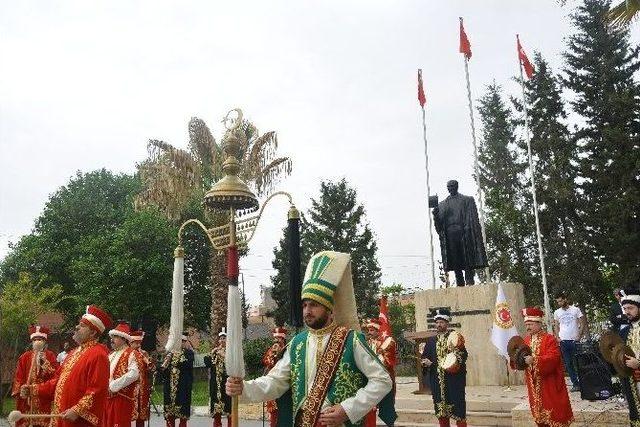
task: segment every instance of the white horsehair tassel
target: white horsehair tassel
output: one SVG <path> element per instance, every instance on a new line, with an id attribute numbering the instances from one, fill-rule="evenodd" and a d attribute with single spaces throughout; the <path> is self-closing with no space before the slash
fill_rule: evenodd
<path id="1" fill-rule="evenodd" d="M 171 352 L 179 352 L 181 348 L 183 330 L 184 312 L 184 250 L 180 245 L 175 250 L 174 257 L 175 255 L 173 277 L 170 324 L 169 335 L 165 350 Z"/>
<path id="2" fill-rule="evenodd" d="M 228 376 L 235 377 L 244 378 L 245 372 L 244 360 L 242 342 L 243 338 L 242 333 L 242 305 L 241 298 L 238 286 L 229 286 L 228 293 L 227 330 L 225 361 L 225 365 Z"/>

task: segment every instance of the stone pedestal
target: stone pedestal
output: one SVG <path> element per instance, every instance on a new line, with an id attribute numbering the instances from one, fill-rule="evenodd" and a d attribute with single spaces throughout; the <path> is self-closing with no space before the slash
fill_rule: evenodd
<path id="1" fill-rule="evenodd" d="M 507 369 L 504 358 L 497 354 L 496 348 L 491 342 L 491 334 L 493 323 L 497 290 L 497 284 L 492 283 L 461 287 L 455 287 L 421 291 L 415 294 L 415 304 L 416 331 L 425 331 L 433 327 L 428 318 L 432 309 L 446 307 L 450 309 L 452 313 L 451 327 L 461 332 L 464 337 L 469 356 L 467 364 L 467 386 L 502 385 L 507 385 Z M 518 283 L 503 283 L 502 287 L 511 311 L 513 320 L 520 334 L 524 334 L 524 323 L 520 314 L 524 304 L 523 286 Z M 510 380 L 511 385 L 523 384 L 523 375 L 521 371 L 509 370 Z"/>

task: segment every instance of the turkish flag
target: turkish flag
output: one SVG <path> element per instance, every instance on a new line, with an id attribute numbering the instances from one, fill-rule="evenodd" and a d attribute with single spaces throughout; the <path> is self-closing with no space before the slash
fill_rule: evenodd
<path id="1" fill-rule="evenodd" d="M 534 72 L 534 68 L 523 49 L 519 39 L 519 35 L 517 35 L 517 48 L 519 60 L 527 76 L 527 78 L 531 79 Z"/>
<path id="2" fill-rule="evenodd" d="M 379 301 L 379 305 L 380 313 L 379 311 L 380 331 L 380 335 L 383 341 L 388 337 L 392 336 L 392 331 L 390 323 L 388 317 L 388 297 L 384 294 Z"/>
<path id="3" fill-rule="evenodd" d="M 471 59 L 472 55 L 471 46 L 463 25 L 463 19 L 464 18 L 460 17 L 460 35 L 459 52 L 464 54 L 464 55 L 467 60 Z"/>
<path id="4" fill-rule="evenodd" d="M 423 108 L 426 102 L 426 98 L 423 87 L 422 73 L 422 69 L 418 69 L 418 99 L 421 106 Z"/>

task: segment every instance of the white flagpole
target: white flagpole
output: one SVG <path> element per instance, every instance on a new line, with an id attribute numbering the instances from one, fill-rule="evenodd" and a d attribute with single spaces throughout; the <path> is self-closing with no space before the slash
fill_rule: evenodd
<path id="1" fill-rule="evenodd" d="M 432 228 L 432 214 L 428 205 L 428 201 L 430 194 L 429 160 L 428 153 L 428 147 L 426 129 L 426 118 L 424 106 L 421 105 L 423 129 L 423 134 L 425 153 L 426 176 L 427 198 L 428 233 L 429 238 L 430 260 L 430 265 L 432 284 L 432 288 L 436 289 L 435 269 L 434 271 L 435 265 Z M 421 74 L 421 70 L 419 70 L 420 76 Z"/>
<path id="2" fill-rule="evenodd" d="M 551 310 L 549 298 L 544 260 L 544 254 L 539 219 L 535 180 L 535 170 L 532 155 L 527 104 L 522 65 L 519 54 L 518 59 L 520 75 L 525 126 L 525 137 L 527 145 L 529 168 L 531 179 L 531 191 L 533 199 L 533 204 L 537 239 L 542 282 L 543 286 L 543 296 L 547 323 L 547 327 L 552 327 L 551 318 Z"/>
<path id="3" fill-rule="evenodd" d="M 463 54 L 464 57 L 465 73 L 467 88 L 468 103 L 470 118 L 471 133 L 474 151 L 474 170 L 478 194 L 479 213 L 482 237 L 485 250 L 488 248 L 487 243 L 485 224 L 484 209 L 483 194 L 480 181 L 480 175 L 476 137 L 471 91 L 467 56 Z M 490 275 L 489 268 L 488 265 L 485 269 L 485 279 L 488 284 L 490 280 Z"/>

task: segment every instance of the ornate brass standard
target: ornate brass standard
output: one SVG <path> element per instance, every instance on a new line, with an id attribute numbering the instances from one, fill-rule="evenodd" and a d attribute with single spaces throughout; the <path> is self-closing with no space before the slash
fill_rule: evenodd
<path id="1" fill-rule="evenodd" d="M 239 161 L 241 150 L 249 145 L 246 136 L 241 126 L 243 116 L 240 108 L 229 111 L 223 120 L 226 130 L 222 143 L 222 147 L 226 157 L 223 166 L 224 177 L 214 184 L 210 190 L 205 194 L 203 203 L 208 210 L 220 212 L 229 212 L 229 222 L 221 226 L 208 228 L 200 221 L 196 219 L 190 219 L 183 223 L 178 231 L 179 247 L 181 249 L 183 230 L 187 225 L 194 224 L 198 226 L 204 231 L 213 247 L 219 251 L 227 250 L 227 269 L 230 286 L 238 286 L 238 249 L 245 247 L 254 235 L 257 225 L 266 206 L 275 196 L 284 196 L 288 198 L 290 207 L 288 215 L 289 219 L 299 219 L 299 213 L 293 203 L 291 195 L 285 192 L 275 192 L 266 199 L 257 215 L 250 215 L 258 210 L 259 206 L 257 198 L 242 179 L 238 176 L 241 170 L 241 165 Z M 231 418 L 233 427 L 238 427 L 238 398 L 233 396 Z M 231 115 L 235 112 L 235 118 Z"/>

